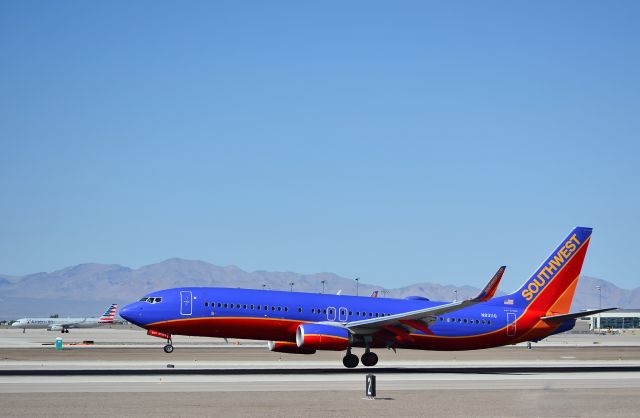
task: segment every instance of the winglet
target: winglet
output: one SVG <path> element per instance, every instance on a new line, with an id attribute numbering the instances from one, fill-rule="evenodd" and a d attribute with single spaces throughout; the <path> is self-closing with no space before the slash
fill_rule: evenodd
<path id="1" fill-rule="evenodd" d="M 494 295 L 497 289 L 504 272 L 507 266 L 501 266 L 492 278 L 480 293 L 470 300 L 474 302 L 485 302 L 491 299 Z"/>

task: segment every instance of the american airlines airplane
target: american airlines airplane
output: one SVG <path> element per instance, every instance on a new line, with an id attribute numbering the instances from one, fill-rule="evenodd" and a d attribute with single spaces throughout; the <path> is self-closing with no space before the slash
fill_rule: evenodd
<path id="1" fill-rule="evenodd" d="M 63 333 L 68 333 L 70 328 L 93 328 L 108 324 L 112 324 L 117 310 L 117 304 L 113 304 L 99 317 L 67 318 L 23 318 L 13 322 L 11 327 L 22 328 L 24 333 L 26 329 L 46 329 L 50 331 L 60 331 Z"/>
<path id="2" fill-rule="evenodd" d="M 375 366 L 379 358 L 371 349 L 466 350 L 489 348 L 522 342 L 534 342 L 574 328 L 576 318 L 616 308 L 570 313 L 570 308 L 592 232 L 592 228 L 576 227 L 560 244 L 523 285 L 514 292 L 505 296 L 493 297 L 506 267 L 501 267 L 480 293 L 471 299 L 451 302 L 434 301 L 418 296 L 399 299 L 318 294 L 262 290 L 197 287 L 185 287 L 156 291 L 123 308 L 119 316 L 147 330 L 148 334 L 168 340 L 163 350 L 170 354 L 173 350 L 171 335 L 182 335 L 267 340 L 270 351 L 296 354 L 312 354 L 319 350 L 344 351 L 343 364 L 350 369 L 361 363 L 365 366 Z M 360 359 L 351 352 L 354 346 L 366 349 Z"/>

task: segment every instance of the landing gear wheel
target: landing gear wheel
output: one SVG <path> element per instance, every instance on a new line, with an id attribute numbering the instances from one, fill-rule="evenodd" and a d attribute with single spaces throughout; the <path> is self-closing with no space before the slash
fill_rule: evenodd
<path id="1" fill-rule="evenodd" d="M 375 353 L 371 352 L 365 352 L 361 357 L 361 361 L 363 365 L 369 367 L 374 366 L 376 365 L 378 361 L 378 357 Z"/>
<path id="2" fill-rule="evenodd" d="M 168 345 L 165 345 L 163 349 L 164 349 L 165 353 L 172 353 L 174 351 L 174 347 L 170 344 L 166 344 Z"/>
<path id="3" fill-rule="evenodd" d="M 348 368 L 355 368 L 359 364 L 359 360 L 357 356 L 353 354 L 349 353 L 343 357 L 343 365 Z"/>

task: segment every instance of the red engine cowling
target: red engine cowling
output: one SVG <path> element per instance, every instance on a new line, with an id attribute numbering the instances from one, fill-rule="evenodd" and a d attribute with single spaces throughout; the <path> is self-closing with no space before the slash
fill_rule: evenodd
<path id="1" fill-rule="evenodd" d="M 298 347 L 296 343 L 289 342 L 283 341 L 269 341 L 268 344 L 269 350 L 275 352 L 279 352 L 293 354 L 313 354 L 317 351 L 315 349 L 311 349 L 303 348 Z"/>
<path id="2" fill-rule="evenodd" d="M 307 349 L 341 351 L 346 350 L 352 342 L 352 337 L 349 331 L 345 328 L 336 326 L 317 324 L 302 324 L 297 328 L 296 335 L 296 341 L 297 347 Z"/>

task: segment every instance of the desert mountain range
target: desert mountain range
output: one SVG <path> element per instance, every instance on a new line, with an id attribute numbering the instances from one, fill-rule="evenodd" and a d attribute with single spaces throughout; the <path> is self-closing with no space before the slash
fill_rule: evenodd
<path id="1" fill-rule="evenodd" d="M 355 281 L 332 273 L 302 274 L 291 272 L 245 271 L 235 266 L 219 266 L 202 261 L 173 258 L 161 262 L 134 269 L 119 265 L 90 263 L 77 265 L 48 273 L 36 273 L 19 277 L 0 275 L 0 319 L 13 319 L 23 316 L 47 316 L 54 313 L 62 315 L 100 315 L 110 303 L 127 304 L 154 290 L 182 286 L 205 286 L 236 287 L 279 290 L 289 290 L 293 281 L 293 291 L 321 292 L 324 279 L 326 293 L 356 294 Z M 597 308 L 599 304 L 597 286 L 602 286 L 602 307 L 640 308 L 640 288 L 622 289 L 605 280 L 583 276 L 579 283 L 571 310 Z M 470 286 L 458 286 L 430 283 L 417 283 L 409 286 L 387 289 L 360 281 L 359 286 L 359 295 L 368 295 L 376 289 L 387 297 L 400 298 L 415 295 L 441 301 L 452 300 L 456 289 L 458 299 L 469 298 L 480 290 Z M 509 287 L 500 289 L 510 293 L 518 286 L 511 283 Z"/>

